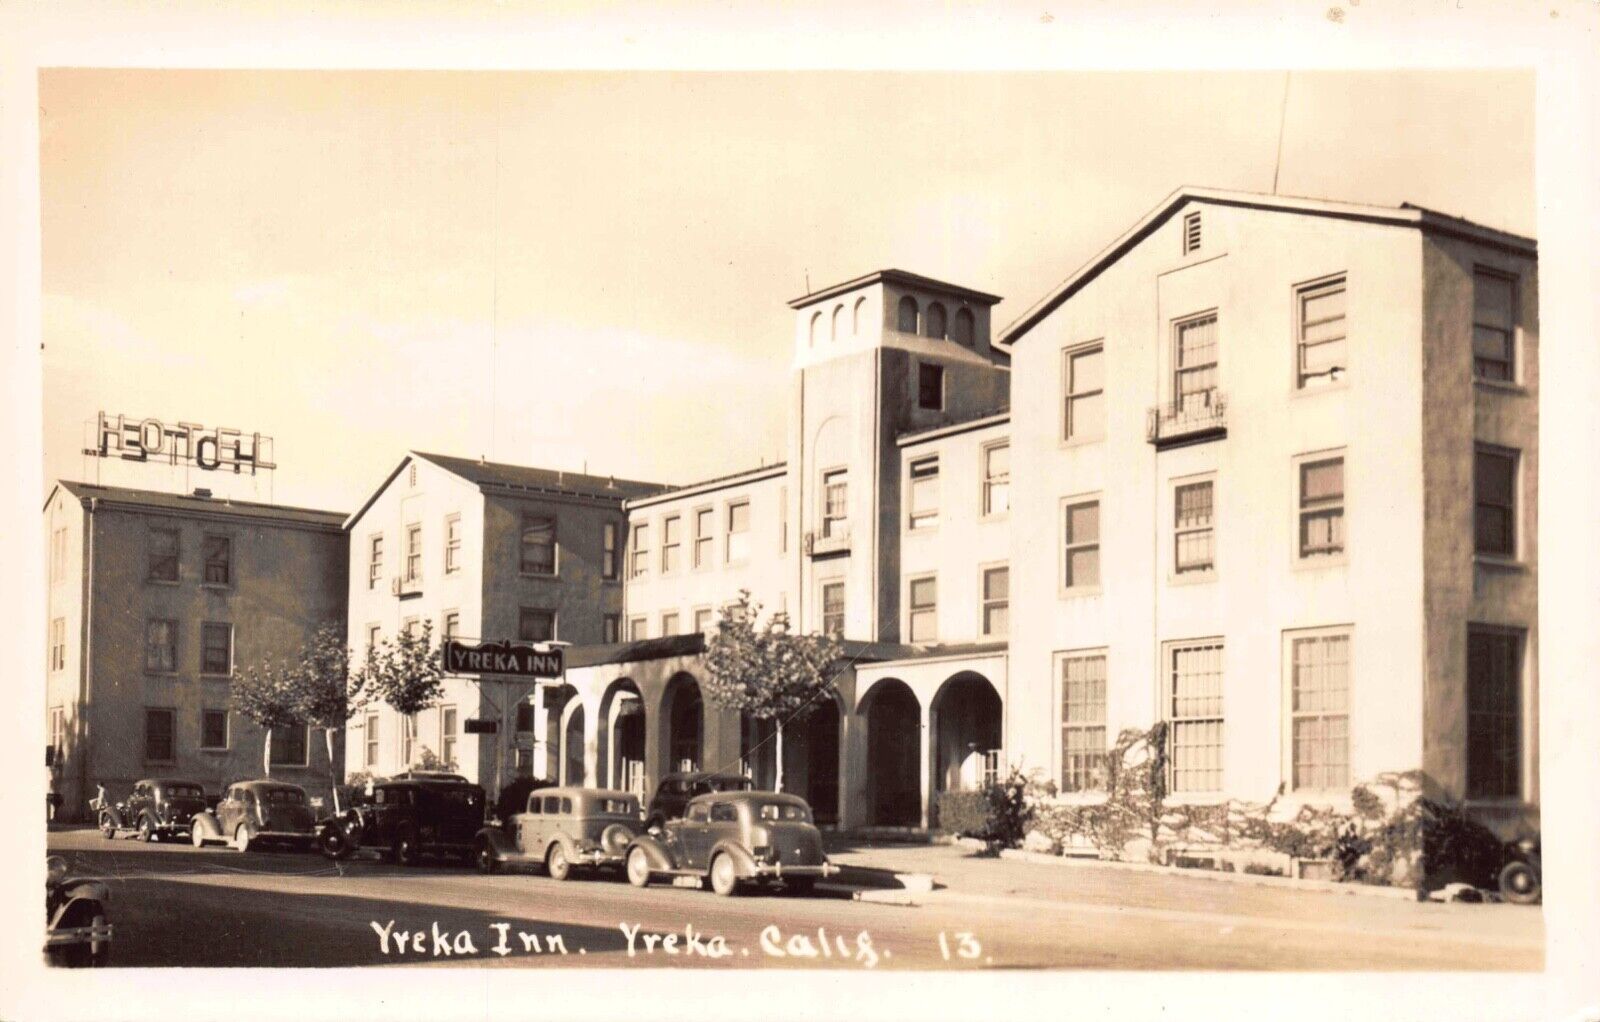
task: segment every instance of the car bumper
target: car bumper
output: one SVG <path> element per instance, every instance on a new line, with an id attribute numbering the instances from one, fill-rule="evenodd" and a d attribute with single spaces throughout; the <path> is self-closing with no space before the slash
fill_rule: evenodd
<path id="1" fill-rule="evenodd" d="M 831 863 L 825 863 L 818 865 L 787 865 L 780 863 L 757 863 L 751 876 L 759 878 L 825 878 L 838 874 L 842 869 Z"/>
<path id="2" fill-rule="evenodd" d="M 588 850 L 579 850 L 576 854 L 575 862 L 579 865 L 598 867 L 603 866 L 622 866 L 625 862 L 625 853 L 616 853 L 608 852 L 602 849 L 590 849 Z"/>
<path id="3" fill-rule="evenodd" d="M 314 832 L 268 830 L 256 831 L 252 836 L 252 840 L 269 840 L 294 841 L 309 843 L 314 842 L 318 835 Z"/>
<path id="4" fill-rule="evenodd" d="M 101 941 L 110 941 L 112 937 L 112 927 L 110 923 L 103 923 L 98 926 L 75 927 L 51 930 L 47 934 L 45 947 L 69 946 Z"/>

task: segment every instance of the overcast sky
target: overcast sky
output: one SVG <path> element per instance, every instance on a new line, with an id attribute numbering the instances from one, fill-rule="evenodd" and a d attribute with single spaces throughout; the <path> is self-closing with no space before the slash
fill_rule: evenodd
<path id="1" fill-rule="evenodd" d="M 677 483 L 781 458 L 793 296 L 889 265 L 1003 295 L 994 323 L 1003 326 L 1182 183 L 1269 192 L 1285 88 L 1283 73 L 1165 74 L 194 72 L 51 70 L 40 79 L 46 478 L 93 478 L 95 465 L 78 454 L 97 410 L 257 430 L 276 437 L 275 500 L 352 510 L 409 448 Z M 1279 192 L 1387 205 L 1408 201 L 1527 235 L 1534 234 L 1532 75 L 1512 72 L 1294 73 L 1288 90 Z M 151 470 L 125 466 L 108 483 L 170 485 Z"/>

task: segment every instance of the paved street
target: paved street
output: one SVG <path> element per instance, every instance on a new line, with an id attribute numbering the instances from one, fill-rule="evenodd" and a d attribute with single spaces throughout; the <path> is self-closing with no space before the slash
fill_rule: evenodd
<path id="1" fill-rule="evenodd" d="M 103 876 L 111 882 L 116 965 L 259 966 L 447 965 L 546 966 L 933 968 L 1540 969 L 1543 961 L 1540 911 L 1509 905 L 1429 904 L 1223 883 L 1185 876 L 1094 867 L 1057 867 L 973 857 L 958 847 L 841 845 L 833 854 L 847 872 L 808 898 L 755 892 L 730 899 L 663 885 L 639 892 L 617 877 L 558 883 L 533 873 L 484 876 L 444 863 L 409 869 L 364 859 L 336 865 L 311 854 L 107 841 L 91 829 L 52 832 L 49 849 L 68 858 L 75 872 Z M 912 907 L 852 901 L 851 891 L 890 885 L 892 871 L 932 872 L 944 885 Z"/>

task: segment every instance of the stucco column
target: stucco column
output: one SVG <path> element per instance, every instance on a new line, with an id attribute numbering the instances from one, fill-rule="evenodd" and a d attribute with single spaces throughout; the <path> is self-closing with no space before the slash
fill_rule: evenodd
<path id="1" fill-rule="evenodd" d="M 920 707 L 920 733 L 919 737 L 920 757 L 921 814 L 920 827 L 925 829 L 929 827 L 934 764 L 933 749 L 933 736 L 937 721 L 937 713 L 924 705 Z"/>
<path id="2" fill-rule="evenodd" d="M 554 775 L 549 769 L 550 765 L 549 752 L 549 722 L 545 707 L 546 684 L 537 684 L 531 698 L 533 710 L 534 733 L 531 754 L 531 763 L 535 776 L 550 778 Z"/>
<path id="3" fill-rule="evenodd" d="M 871 823 L 873 810 L 869 776 L 868 721 L 865 716 L 853 712 L 847 715 L 843 742 L 846 769 L 842 773 L 841 784 L 844 797 L 841 807 L 841 816 L 848 828 L 864 827 Z"/>
<path id="4" fill-rule="evenodd" d="M 582 737 L 585 778 L 585 785 L 592 787 L 605 787 L 606 779 L 601 775 L 598 751 L 598 740 L 601 724 L 599 720 L 600 702 L 598 695 L 584 700 L 583 733 Z"/>

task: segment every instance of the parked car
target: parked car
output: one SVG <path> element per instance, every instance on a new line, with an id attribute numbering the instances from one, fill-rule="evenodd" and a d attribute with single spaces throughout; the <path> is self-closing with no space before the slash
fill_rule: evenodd
<path id="1" fill-rule="evenodd" d="M 60 856 L 48 856 L 47 861 L 46 898 L 47 929 L 44 952 L 48 964 L 71 967 L 102 966 L 109 962 L 112 930 L 108 915 L 109 889 L 102 881 L 71 877 L 67 860 Z"/>
<path id="2" fill-rule="evenodd" d="M 753 780 L 741 775 L 706 772 L 680 772 L 665 775 L 650 800 L 646 816 L 646 828 L 657 827 L 669 820 L 681 818 L 690 800 L 696 796 L 716 792 L 752 790 Z"/>
<path id="3" fill-rule="evenodd" d="M 574 867 L 622 867 L 628 846 L 640 829 L 640 808 L 636 796 L 626 791 L 572 787 L 546 787 L 530 793 L 522 812 L 510 814 L 496 826 L 484 827 L 476 837 L 475 855 L 480 872 L 492 873 L 509 864 L 543 865 L 552 879 L 566 880 Z"/>
<path id="4" fill-rule="evenodd" d="M 502 789 L 494 804 L 494 818 L 504 821 L 525 810 L 528 803 L 528 796 L 533 791 L 556 786 L 558 782 L 549 779 L 530 777 L 518 777 L 506 784 Z"/>
<path id="5" fill-rule="evenodd" d="M 190 829 L 192 842 L 197 848 L 214 841 L 225 841 L 241 852 L 263 844 L 285 844 L 308 850 L 316 840 L 315 819 L 304 788 L 294 784 L 266 779 L 235 782 L 228 787 L 215 807 L 195 814 Z"/>
<path id="6" fill-rule="evenodd" d="M 137 781 L 126 800 L 109 805 L 102 799 L 95 799 L 100 832 L 109 840 L 127 831 L 135 832 L 140 840 L 147 842 L 188 834 L 193 815 L 206 809 L 204 790 L 198 782 L 176 778 L 154 778 Z"/>
<path id="7" fill-rule="evenodd" d="M 1534 837 L 1525 837 L 1507 844 L 1505 851 L 1505 861 L 1497 876 L 1499 890 L 1503 899 L 1516 904 L 1535 904 L 1542 900 L 1542 858 L 1540 840 Z"/>
<path id="8" fill-rule="evenodd" d="M 345 858 L 362 846 L 378 848 L 403 865 L 416 865 L 423 855 L 451 856 L 466 860 L 473 852 L 475 838 L 484 824 L 486 795 L 482 787 L 456 775 L 415 774 L 405 779 L 375 783 L 371 797 L 319 824 L 318 842 L 324 854 L 334 859 Z"/>
<path id="9" fill-rule="evenodd" d="M 827 860 L 807 802 L 797 796 L 771 792 L 746 791 L 702 795 L 690 800 L 683 819 L 668 822 L 659 829 L 634 838 L 626 852 L 626 873 L 633 886 L 644 887 L 657 875 L 708 877 L 713 890 L 722 897 L 734 894 L 743 880 L 765 884 L 780 880 L 791 893 L 809 893 L 817 879 L 838 873 L 839 869 Z"/>

